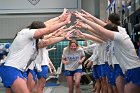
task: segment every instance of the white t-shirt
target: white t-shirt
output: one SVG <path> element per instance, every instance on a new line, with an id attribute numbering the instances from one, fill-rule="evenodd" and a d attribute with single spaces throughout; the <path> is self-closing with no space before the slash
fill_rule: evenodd
<path id="1" fill-rule="evenodd" d="M 114 64 L 118 64 L 120 63 L 116 60 L 114 48 L 114 41 L 110 41 L 108 42 L 110 46 L 109 48 L 108 57 L 109 60 L 108 61 L 109 65 L 112 65 L 114 68 Z"/>
<path id="2" fill-rule="evenodd" d="M 48 49 L 47 51 L 46 47 L 38 49 L 38 54 L 35 60 L 34 59 L 35 66 L 38 72 L 41 72 L 42 70 L 41 66 L 46 65 L 50 64 L 49 63 L 49 61 L 48 56 L 49 58 L 48 53 Z"/>
<path id="3" fill-rule="evenodd" d="M 41 66 L 42 65 L 48 65 L 49 63 L 49 57 L 48 50 L 45 48 L 47 47 L 43 48 L 42 47 L 43 56 L 42 54 L 43 58 Z"/>
<path id="4" fill-rule="evenodd" d="M 84 51 L 89 54 L 92 54 L 95 47 L 96 47 L 96 43 L 92 43 L 94 44 L 88 45 L 88 46 L 84 48 Z"/>
<path id="5" fill-rule="evenodd" d="M 93 45 L 92 43 L 91 51 L 92 49 L 92 54 L 90 58 L 88 58 L 88 60 L 93 62 L 93 65 L 97 65 L 98 61 L 98 48 L 99 44 L 95 43 Z"/>
<path id="6" fill-rule="evenodd" d="M 22 71 L 24 70 L 27 65 L 27 64 L 31 57 L 35 52 L 36 50 L 36 46 L 35 48 L 36 42 L 34 41 L 36 41 L 33 37 L 36 30 L 37 29 L 24 29 L 19 32 L 18 33 L 12 44 L 10 48 L 10 50 L 5 63 L 4 65 L 14 67 Z"/>
<path id="7" fill-rule="evenodd" d="M 135 67 L 140 67 L 140 64 L 139 59 L 137 55 L 133 44 L 130 38 L 127 34 L 122 34 L 119 32 L 114 32 L 114 54 L 122 69 L 123 67 L 125 71 L 128 69 L 137 68 Z"/>
<path id="8" fill-rule="evenodd" d="M 26 68 L 26 72 L 28 69 L 33 70 L 35 66 L 35 61 L 31 61 L 33 62 Z"/>
<path id="9" fill-rule="evenodd" d="M 105 57 L 106 59 L 106 42 L 102 42 L 104 43 L 99 44 L 98 49 L 98 64 L 97 62 L 98 65 L 105 64 L 106 60 Z"/>
<path id="10" fill-rule="evenodd" d="M 65 66 L 65 70 L 69 70 L 72 71 L 78 69 L 82 69 L 82 64 L 79 65 L 78 63 L 81 58 L 81 57 L 85 56 L 84 51 L 80 46 L 76 51 L 71 51 L 67 48 L 69 47 L 65 47 L 63 50 L 62 58 L 63 57 L 64 59 L 65 57 L 68 62 L 70 62 L 66 65 Z"/>
<path id="11" fill-rule="evenodd" d="M 127 34 L 126 29 L 122 27 L 118 26 L 118 29 L 119 33 L 123 34 Z"/>

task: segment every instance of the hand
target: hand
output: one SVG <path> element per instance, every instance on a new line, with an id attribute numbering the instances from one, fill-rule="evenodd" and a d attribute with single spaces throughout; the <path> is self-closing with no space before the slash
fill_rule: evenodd
<path id="1" fill-rule="evenodd" d="M 64 32 L 64 29 L 66 29 L 66 25 L 64 26 L 63 26 L 57 30 L 56 34 Z"/>
<path id="2" fill-rule="evenodd" d="M 62 27 L 57 30 L 59 30 L 67 28 L 65 24 L 63 27 L 62 25 Z"/>
<path id="3" fill-rule="evenodd" d="M 81 62 L 80 60 L 78 63 L 79 65 L 83 63 Z"/>
<path id="4" fill-rule="evenodd" d="M 91 62 L 90 60 L 86 66 L 86 68 L 90 68 L 93 64 L 92 60 Z"/>
<path id="5" fill-rule="evenodd" d="M 66 21 L 69 25 L 71 22 L 71 13 L 69 13 L 67 17 Z"/>
<path id="6" fill-rule="evenodd" d="M 83 17 L 90 18 L 93 16 L 91 14 L 87 12 L 82 9 L 81 12 Z"/>
<path id="7" fill-rule="evenodd" d="M 76 30 L 74 29 L 66 33 L 65 37 L 67 40 L 71 40 L 71 39 L 73 35 L 71 34 Z"/>
<path id="8" fill-rule="evenodd" d="M 64 8 L 63 13 L 59 16 L 60 18 L 67 13 L 68 9 Z"/>
<path id="9" fill-rule="evenodd" d="M 87 24 L 83 23 L 82 21 L 77 19 L 75 23 L 76 23 L 75 26 L 75 27 L 80 28 L 85 28 L 83 29 L 87 28 Z"/>
<path id="10" fill-rule="evenodd" d="M 63 64 L 67 65 L 68 63 L 68 61 L 64 61 Z"/>
<path id="11" fill-rule="evenodd" d="M 67 24 L 71 23 L 71 13 L 69 12 L 67 13 L 66 13 L 61 16 L 59 16 L 59 21 L 63 22 L 67 22 L 65 23 Z"/>
<path id="12" fill-rule="evenodd" d="M 89 60 L 86 60 L 84 63 L 84 66 L 85 68 Z"/>
<path id="13" fill-rule="evenodd" d="M 65 29 L 65 31 L 72 30 L 73 30 L 75 26 L 71 25 L 71 26 Z"/>
<path id="14" fill-rule="evenodd" d="M 83 18 L 81 13 L 77 11 L 76 10 L 74 14 L 77 18 L 82 19 Z"/>
<path id="15" fill-rule="evenodd" d="M 80 37 L 84 35 L 83 34 L 80 30 L 75 30 L 76 35 Z"/>
<path id="16" fill-rule="evenodd" d="M 53 69 L 53 74 L 56 75 L 56 69 Z"/>
<path id="17" fill-rule="evenodd" d="M 53 33 L 55 37 L 56 35 L 56 37 L 62 35 L 64 32 L 66 28 L 66 26 L 62 26 L 62 27 L 58 29 L 58 30 Z"/>

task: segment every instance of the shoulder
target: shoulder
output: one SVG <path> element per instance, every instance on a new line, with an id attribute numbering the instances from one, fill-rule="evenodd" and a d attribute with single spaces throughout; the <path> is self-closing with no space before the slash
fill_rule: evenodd
<path id="1" fill-rule="evenodd" d="M 118 31 L 122 34 L 127 34 L 126 29 L 122 27 L 118 26 Z"/>
<path id="2" fill-rule="evenodd" d="M 37 29 L 32 29 L 24 28 L 26 29 L 22 29 L 18 34 L 22 35 L 31 36 L 33 37 L 34 34 Z"/>
<path id="3" fill-rule="evenodd" d="M 96 47 L 97 45 L 97 43 L 93 43 L 95 44 L 92 44 L 86 47 L 88 48 L 92 48 L 92 49 Z"/>
<path id="4" fill-rule="evenodd" d="M 63 53 L 67 53 L 69 49 L 67 48 L 69 47 L 65 47 L 64 49 L 63 47 Z"/>
<path id="5" fill-rule="evenodd" d="M 83 51 L 85 50 L 81 47 L 80 47 L 76 50 L 79 51 Z"/>
<path id="6" fill-rule="evenodd" d="M 64 47 L 63 50 L 64 51 L 68 50 L 68 47 Z"/>

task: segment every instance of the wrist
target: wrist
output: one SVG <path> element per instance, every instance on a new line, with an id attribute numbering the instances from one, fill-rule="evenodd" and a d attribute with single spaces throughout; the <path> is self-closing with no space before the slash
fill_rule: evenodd
<path id="1" fill-rule="evenodd" d="M 64 38 L 65 40 L 66 36 L 62 34 L 61 34 L 60 36 Z"/>
<path id="2" fill-rule="evenodd" d="M 66 38 L 65 34 L 64 36 L 63 36 L 65 40 Z"/>
<path id="3" fill-rule="evenodd" d="M 82 61 L 80 59 L 79 64 L 82 64 Z"/>
<path id="4" fill-rule="evenodd" d="M 88 25 L 86 23 L 85 30 L 88 30 Z"/>
<path id="5" fill-rule="evenodd" d="M 60 16 L 58 16 L 58 20 L 60 20 Z"/>
<path id="6" fill-rule="evenodd" d="M 81 35 L 81 38 L 83 39 L 87 38 L 83 35 Z"/>

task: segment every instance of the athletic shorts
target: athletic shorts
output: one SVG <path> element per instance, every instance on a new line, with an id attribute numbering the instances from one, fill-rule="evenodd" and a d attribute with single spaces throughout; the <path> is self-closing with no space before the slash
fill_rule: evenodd
<path id="1" fill-rule="evenodd" d="M 42 66 L 41 65 L 42 71 L 41 72 L 37 72 L 37 78 L 39 79 L 43 77 L 46 79 L 48 75 L 48 66 L 46 65 Z"/>
<path id="2" fill-rule="evenodd" d="M 140 86 L 140 67 L 137 68 L 129 69 L 128 69 L 125 76 L 125 84 L 132 82 L 134 84 L 138 86 Z"/>
<path id="3" fill-rule="evenodd" d="M 37 79 L 37 70 L 36 72 L 35 67 L 33 70 L 29 69 L 28 70 L 23 72 L 23 74 L 24 78 L 28 79 L 28 74 L 31 73 L 33 77 L 33 80 L 36 81 Z"/>
<path id="4" fill-rule="evenodd" d="M 93 68 L 92 73 L 92 77 L 95 79 L 99 79 L 101 75 L 99 74 L 101 74 L 101 70 L 100 65 L 94 65 Z"/>
<path id="5" fill-rule="evenodd" d="M 16 68 L 8 66 L 0 66 L 0 76 L 2 80 L 3 85 L 5 86 L 3 87 L 9 88 L 13 85 L 14 81 L 19 77 L 23 79 L 24 79 L 24 78 L 21 71 Z"/>
<path id="6" fill-rule="evenodd" d="M 28 73 L 29 72 L 26 71 L 22 72 L 24 78 L 28 79 Z"/>
<path id="7" fill-rule="evenodd" d="M 74 76 L 75 73 L 82 73 L 82 69 L 77 69 L 73 71 L 65 70 L 64 73 L 65 76 Z"/>
<path id="8" fill-rule="evenodd" d="M 36 81 L 37 79 L 37 71 L 35 69 L 35 67 L 32 71 L 30 68 L 28 74 L 31 73 L 33 77 L 33 80 Z"/>
<path id="9" fill-rule="evenodd" d="M 101 66 L 100 64 L 101 71 L 100 78 L 106 77 L 106 68 L 107 64 L 102 64 Z"/>
<path id="10" fill-rule="evenodd" d="M 119 64 L 114 64 L 114 69 L 115 75 L 114 73 L 115 77 L 115 81 L 119 75 L 120 76 L 124 77 L 124 75 L 121 68 Z"/>
<path id="11" fill-rule="evenodd" d="M 115 71 L 111 65 L 110 67 L 107 63 L 106 70 L 106 74 L 108 79 L 108 83 L 113 86 L 115 86 Z"/>

